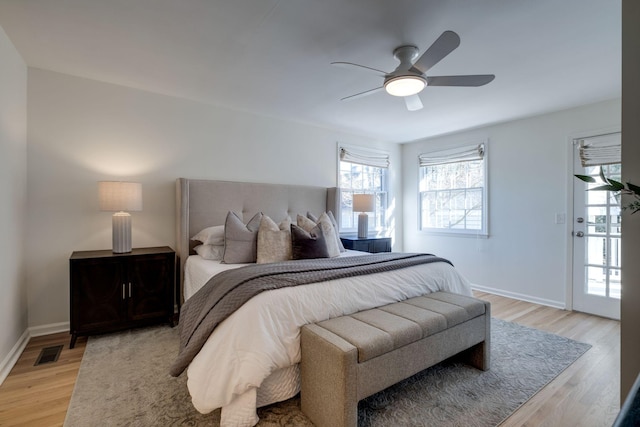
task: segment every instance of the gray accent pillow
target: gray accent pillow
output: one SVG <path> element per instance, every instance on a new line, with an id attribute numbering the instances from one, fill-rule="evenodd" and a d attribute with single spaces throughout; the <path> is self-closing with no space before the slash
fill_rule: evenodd
<path id="1" fill-rule="evenodd" d="M 223 263 L 231 264 L 246 263 L 255 263 L 257 258 L 257 237 L 260 224 L 263 214 L 259 212 L 245 225 L 239 216 L 234 212 L 230 211 L 227 215 L 225 223 L 225 246 L 223 258 Z"/>
<path id="2" fill-rule="evenodd" d="M 294 224 L 291 224 L 292 253 L 293 259 L 304 259 L 325 258 L 329 258 L 327 247 L 321 227 L 315 227 L 309 232 Z"/>
<path id="3" fill-rule="evenodd" d="M 257 264 L 277 262 L 289 260 L 292 258 L 291 225 L 291 218 L 287 217 L 278 225 L 268 216 L 264 215 L 260 223 L 257 240 Z"/>

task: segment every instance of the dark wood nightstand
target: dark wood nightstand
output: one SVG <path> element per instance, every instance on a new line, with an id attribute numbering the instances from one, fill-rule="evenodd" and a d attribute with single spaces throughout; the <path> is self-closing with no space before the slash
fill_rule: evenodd
<path id="1" fill-rule="evenodd" d="M 73 252 L 70 258 L 70 330 L 71 336 L 70 348 L 74 347 L 77 336 L 97 334 L 167 322 L 173 327 L 175 283 L 175 271 L 176 255 L 172 248 L 166 247 L 135 248 L 129 253 L 115 254 L 111 250 L 81 251 Z"/>
<path id="2" fill-rule="evenodd" d="M 380 237 L 360 238 L 354 237 L 341 237 L 341 240 L 345 249 L 355 250 L 373 253 L 382 252 L 391 252 L 391 238 L 387 237 Z"/>

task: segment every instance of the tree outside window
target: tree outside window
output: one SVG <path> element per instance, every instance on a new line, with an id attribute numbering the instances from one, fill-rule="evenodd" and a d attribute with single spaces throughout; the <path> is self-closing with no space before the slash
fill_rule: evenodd
<path id="1" fill-rule="evenodd" d="M 419 181 L 420 201 L 420 229 L 427 231 L 449 232 L 459 234 L 479 234 L 486 235 L 486 174 L 484 144 L 440 152 L 424 154 L 419 157 L 421 163 Z"/>

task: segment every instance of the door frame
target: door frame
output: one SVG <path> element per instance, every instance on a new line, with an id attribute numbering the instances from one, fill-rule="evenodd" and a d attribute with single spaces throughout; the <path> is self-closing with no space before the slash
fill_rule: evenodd
<path id="1" fill-rule="evenodd" d="M 574 252 L 573 221 L 575 215 L 574 208 L 574 179 L 574 161 L 575 149 L 574 144 L 574 140 L 610 133 L 622 132 L 621 124 L 607 127 L 594 129 L 589 131 L 585 131 L 577 132 L 568 136 L 567 141 L 567 179 L 564 186 L 567 190 L 566 211 L 567 213 L 565 225 L 565 237 L 567 242 L 566 247 L 566 264 L 565 268 L 566 274 L 565 310 L 573 310 L 574 303 L 573 299 L 574 283 L 574 278 L 573 271 L 574 261 L 573 256 Z"/>

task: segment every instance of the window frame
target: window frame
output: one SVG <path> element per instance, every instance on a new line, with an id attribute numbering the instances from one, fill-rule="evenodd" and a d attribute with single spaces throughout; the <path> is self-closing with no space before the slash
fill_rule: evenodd
<path id="1" fill-rule="evenodd" d="M 482 190 L 481 229 L 464 229 L 424 227 L 422 223 L 423 217 L 422 207 L 423 195 L 420 184 L 423 174 L 423 169 L 428 166 L 418 166 L 417 179 L 417 211 L 418 219 L 417 223 L 419 232 L 431 235 L 453 236 L 464 237 L 476 237 L 489 238 L 488 220 L 489 216 L 488 188 L 489 186 L 489 140 L 484 140 L 474 141 L 465 143 L 449 144 L 432 149 L 422 151 L 421 154 L 434 154 L 451 150 L 476 147 L 483 144 L 483 153 L 482 164 L 483 180 Z M 468 160 L 462 160 L 454 163 L 464 162 Z"/>
<path id="2" fill-rule="evenodd" d="M 389 167 L 384 167 L 357 162 L 344 161 L 345 163 L 382 169 L 383 171 L 382 190 L 373 190 L 368 188 L 360 189 L 351 187 L 347 188 L 341 187 L 342 178 L 341 171 L 341 162 L 342 164 L 341 153 L 342 149 L 362 155 L 370 154 L 372 156 L 386 156 L 390 158 L 390 153 L 383 150 L 367 148 L 359 146 L 353 146 L 339 143 L 337 146 L 337 171 L 336 180 L 339 193 L 339 212 L 337 218 L 339 233 L 346 235 L 357 234 L 358 213 L 351 211 L 353 227 L 345 228 L 343 222 L 342 198 L 344 193 L 356 194 L 363 193 L 376 195 L 376 204 L 377 210 L 373 214 L 369 212 L 369 234 L 374 235 L 386 235 L 389 228 L 388 217 L 390 178 Z M 381 225 L 377 226 L 379 217 Z"/>

